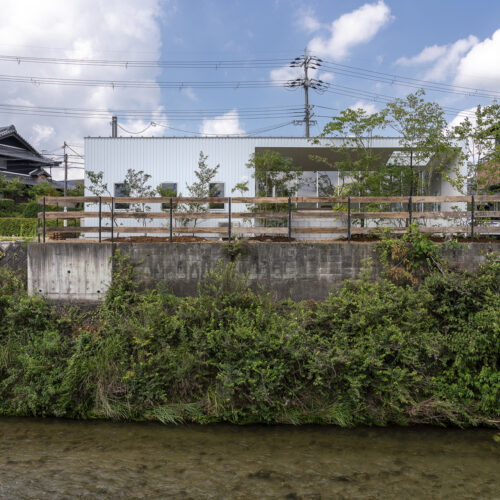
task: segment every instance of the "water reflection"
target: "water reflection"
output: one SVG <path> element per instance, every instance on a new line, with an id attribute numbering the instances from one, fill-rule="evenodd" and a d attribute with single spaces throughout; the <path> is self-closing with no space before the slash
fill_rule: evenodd
<path id="1" fill-rule="evenodd" d="M 397 429 L 359 429 L 347 430 L 328 427 L 274 427 L 190 426 L 168 427 L 155 424 L 125 424 L 26 419 L 0 419 L 0 498 L 228 498 L 284 498 L 288 499 L 371 498 L 500 498 L 499 468 L 500 445 L 493 440 L 493 430 Z"/>

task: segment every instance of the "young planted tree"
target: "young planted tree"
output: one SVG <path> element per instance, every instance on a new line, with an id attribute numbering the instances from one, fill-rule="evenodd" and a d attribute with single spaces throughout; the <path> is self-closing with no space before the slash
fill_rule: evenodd
<path id="1" fill-rule="evenodd" d="M 156 196 L 157 191 L 148 183 L 152 176 L 141 170 L 137 171 L 133 169 L 128 169 L 123 182 L 127 195 L 131 197 L 148 198 Z M 145 213 L 151 211 L 150 205 L 142 201 L 140 202 L 131 204 L 131 208 L 136 212 L 142 214 L 137 216 L 137 220 L 142 222 L 142 223 L 145 228 L 147 218 L 145 217 Z"/>
<path id="2" fill-rule="evenodd" d="M 456 137 L 465 147 L 463 159 L 467 165 L 466 173 L 457 178 L 457 186 L 463 193 L 472 192 L 470 193 L 484 192 L 500 185 L 500 104 L 494 104 L 487 106 L 477 106 L 475 113 L 475 117 L 471 120 L 468 116 L 457 126 L 453 130 Z"/>
<path id="3" fill-rule="evenodd" d="M 282 156 L 278 151 L 265 150 L 263 153 L 256 153 L 251 156 L 247 164 L 248 168 L 252 169 L 252 175 L 255 179 L 257 196 L 264 197 L 281 197 L 294 196 L 298 188 L 298 181 L 302 172 L 301 167 L 295 165 L 292 158 Z"/>
<path id="4" fill-rule="evenodd" d="M 203 151 L 200 151 L 197 170 L 194 173 L 197 180 L 191 184 L 186 184 L 186 187 L 189 197 L 196 198 L 204 198 L 211 197 L 216 195 L 216 189 L 211 185 L 216 176 L 220 166 L 219 164 L 212 168 L 207 165 L 208 156 L 203 154 Z M 208 203 L 196 202 L 190 202 L 181 206 L 180 210 L 187 213 L 196 214 L 207 213 L 210 207 Z M 189 216 L 182 220 L 183 225 L 186 226 L 192 221 L 195 229 L 198 219 L 195 214 L 194 216 Z"/>
<path id="5" fill-rule="evenodd" d="M 388 127 L 393 129 L 398 135 L 402 147 L 398 155 L 394 158 L 395 168 L 399 170 L 402 182 L 401 195 L 429 194 L 432 179 L 435 174 L 449 176 L 450 160 L 457 155 L 457 149 L 452 136 L 447 129 L 447 122 L 444 117 L 444 111 L 438 103 L 428 102 L 424 99 L 425 93 L 422 89 L 403 98 L 397 98 L 387 104 L 386 108 L 382 111 Z"/>
<path id="6" fill-rule="evenodd" d="M 303 169 L 295 164 L 292 158 L 282 156 L 278 151 L 266 150 L 262 153 L 254 153 L 250 158 L 247 164 L 248 168 L 252 169 L 252 176 L 255 180 L 256 197 L 284 197 L 295 196 L 298 189 L 300 177 Z M 258 203 L 248 207 L 249 211 L 256 212 L 281 212 L 287 210 L 287 205 L 283 204 Z M 264 219 L 264 225 L 283 225 L 285 220 L 280 218 L 275 220 L 269 219 Z"/>
<path id="7" fill-rule="evenodd" d="M 383 162 L 375 146 L 376 139 L 380 137 L 377 133 L 387 126 L 384 113 L 377 113 L 369 114 L 359 107 L 358 109 L 346 109 L 332 119 L 324 128 L 319 138 L 331 137 L 344 139 L 339 146 L 330 146 L 342 159 L 334 163 L 338 171 L 340 189 L 343 193 L 358 196 L 378 196 L 383 194 L 388 195 L 387 190 L 392 191 L 392 186 L 388 185 L 390 167 Z M 337 190 L 332 186 L 325 176 L 320 176 L 320 183 L 323 192 L 328 195 L 334 195 Z M 312 158 L 332 168 L 328 160 L 317 155 Z"/>

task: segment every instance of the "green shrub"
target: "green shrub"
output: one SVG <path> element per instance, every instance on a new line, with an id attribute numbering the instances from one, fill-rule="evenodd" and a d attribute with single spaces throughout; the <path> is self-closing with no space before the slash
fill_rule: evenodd
<path id="1" fill-rule="evenodd" d="M 218 265 L 199 286 L 197 296 L 181 298 L 172 295 L 163 283 L 153 290 L 142 292 L 137 287 L 133 268 L 126 257 L 116 253 L 113 260 L 113 281 L 105 301 L 94 313 L 83 316 L 70 309 L 61 314 L 40 297 L 28 297 L 19 280 L 0 266 L 0 414 L 59 416 L 74 418 L 148 419 L 168 423 L 191 422 L 274 423 L 324 423 L 342 425 L 432 424 L 465 426 L 498 424 L 500 376 L 500 260 L 492 254 L 476 273 L 453 272 L 441 267 L 420 278 L 413 287 L 382 279 L 370 282 L 366 271 L 360 280 L 346 282 L 343 288 L 318 303 L 275 302 L 269 294 L 248 289 L 246 277 L 237 274 L 234 263 Z"/>
<path id="2" fill-rule="evenodd" d="M 26 237 L 36 236 L 37 226 L 37 219 L 31 219 L 16 217 L 6 217 L 4 218 L 0 218 L 0 236 Z"/>
<path id="3" fill-rule="evenodd" d="M 0 217 L 8 216 L 12 216 L 14 212 L 15 208 L 15 204 L 14 200 L 5 198 L 0 198 Z"/>
<path id="4" fill-rule="evenodd" d="M 37 202 L 38 201 L 32 200 L 30 201 L 24 205 L 23 210 L 23 217 L 28 218 L 37 218 L 38 214 L 39 206 Z"/>

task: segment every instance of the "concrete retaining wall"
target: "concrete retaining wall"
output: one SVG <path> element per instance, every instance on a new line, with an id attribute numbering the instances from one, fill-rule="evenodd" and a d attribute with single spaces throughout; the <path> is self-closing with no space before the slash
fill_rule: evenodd
<path id="1" fill-rule="evenodd" d="M 31 243 L 28 247 L 27 269 L 28 273 L 28 290 L 30 294 L 38 294 L 43 295 L 50 299 L 77 303 L 94 302 L 101 301 L 110 285 L 112 271 L 111 262 L 112 248 L 111 244 L 82 244 L 78 243 L 48 244 Z"/>
<path id="2" fill-rule="evenodd" d="M 26 285 L 27 279 L 27 259 L 28 247 L 26 242 L 18 241 L 13 241 L 11 242 L 0 242 L 0 266 L 14 271 L 23 281 Z"/>
<path id="3" fill-rule="evenodd" d="M 145 288 L 152 287 L 158 282 L 165 281 L 178 296 L 194 295 L 197 290 L 197 285 L 207 271 L 214 268 L 219 260 L 229 261 L 224 243 L 120 243 L 116 244 L 106 243 L 61 242 L 44 244 L 30 243 L 28 247 L 28 288 L 30 292 L 42 294 L 51 299 L 81 303 L 101 300 L 110 284 L 112 271 L 111 256 L 114 248 L 130 257 L 136 268 L 138 282 Z M 250 243 L 248 247 L 248 253 L 240 258 L 237 265 L 239 272 L 248 273 L 250 286 L 261 285 L 280 299 L 291 298 L 296 300 L 323 299 L 334 287 L 340 287 L 346 279 L 357 278 L 361 271 L 364 259 L 372 257 L 374 277 L 380 274 L 381 269 L 376 257 L 374 243 L 331 243 L 327 244 L 285 243 Z M 455 268 L 472 270 L 485 260 L 485 253 L 500 250 L 500 243 L 472 243 L 456 250 L 449 251 L 447 257 Z"/>

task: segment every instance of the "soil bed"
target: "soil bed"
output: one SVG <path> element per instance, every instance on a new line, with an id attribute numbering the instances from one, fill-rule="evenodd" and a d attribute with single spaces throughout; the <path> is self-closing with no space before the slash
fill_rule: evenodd
<path id="1" fill-rule="evenodd" d="M 135 236 L 133 237 L 128 237 L 114 238 L 113 242 L 129 242 L 133 243 L 140 242 L 170 242 L 170 237 L 164 237 L 142 236 Z M 173 236 L 172 242 L 205 242 L 210 241 L 205 238 L 189 235 L 185 236 Z M 109 242 L 112 240 L 107 238 L 105 241 Z"/>

